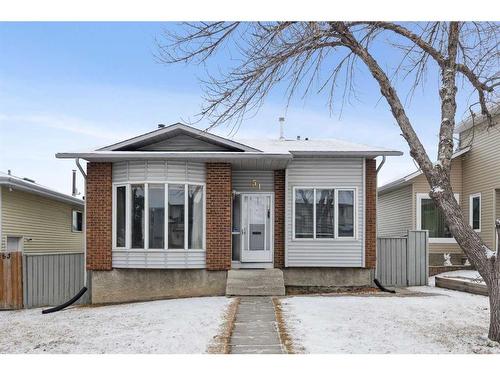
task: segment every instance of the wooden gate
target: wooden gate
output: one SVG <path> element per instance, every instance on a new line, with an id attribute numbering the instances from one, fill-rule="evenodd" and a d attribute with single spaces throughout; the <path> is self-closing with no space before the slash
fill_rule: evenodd
<path id="1" fill-rule="evenodd" d="M 379 281 L 385 286 L 414 286 L 427 285 L 428 279 L 428 231 L 408 231 L 407 237 L 394 237 L 378 238 L 377 243 L 377 265 L 376 274 Z"/>
<path id="2" fill-rule="evenodd" d="M 21 309 L 23 306 L 22 263 L 23 261 L 22 252 L 17 251 L 15 252 L 0 252 L 0 309 Z"/>

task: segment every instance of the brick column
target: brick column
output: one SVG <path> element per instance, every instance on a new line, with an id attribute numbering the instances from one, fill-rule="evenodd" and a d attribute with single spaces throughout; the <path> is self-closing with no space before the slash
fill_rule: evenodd
<path id="1" fill-rule="evenodd" d="M 231 234 L 232 178 L 232 173 L 231 164 L 227 163 L 206 163 L 206 266 L 207 270 L 227 270 L 231 268 L 232 251 L 231 242 Z"/>
<path id="2" fill-rule="evenodd" d="M 377 240 L 376 235 L 376 205 L 377 187 L 376 164 L 376 159 L 366 159 L 365 170 L 365 226 L 365 267 L 374 269 L 376 265 L 376 244 Z"/>
<path id="3" fill-rule="evenodd" d="M 86 205 L 87 210 L 86 214 L 87 270 L 112 270 L 112 163 L 89 162 L 87 166 Z"/>
<path id="4" fill-rule="evenodd" d="M 274 173 L 274 268 L 285 268 L 285 263 L 284 261 L 285 257 L 284 250 L 285 234 L 285 170 L 275 170 Z"/>

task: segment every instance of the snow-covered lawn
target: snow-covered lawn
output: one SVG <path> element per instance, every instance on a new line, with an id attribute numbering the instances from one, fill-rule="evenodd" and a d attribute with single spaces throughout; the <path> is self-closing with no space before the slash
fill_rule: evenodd
<path id="1" fill-rule="evenodd" d="M 487 339 L 489 315 L 488 298 L 486 297 L 432 287 L 413 287 L 411 291 L 438 293 L 438 296 L 319 296 L 299 296 L 281 299 L 288 331 L 297 350 L 309 353 L 500 353 L 500 346 Z"/>
<path id="2" fill-rule="evenodd" d="M 190 298 L 97 307 L 76 307 L 57 313 L 42 315 L 40 309 L 12 311 L 0 311 L 0 353 L 204 353 L 223 322 L 225 313 L 231 300 L 224 297 L 211 297 L 209 298 Z"/>

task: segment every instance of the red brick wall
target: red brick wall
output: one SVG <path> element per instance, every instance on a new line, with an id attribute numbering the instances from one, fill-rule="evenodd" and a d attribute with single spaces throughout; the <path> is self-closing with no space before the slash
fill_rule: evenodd
<path id="1" fill-rule="evenodd" d="M 206 163 L 206 266 L 208 270 L 227 270 L 231 268 L 232 249 L 231 246 L 231 217 L 232 195 L 232 179 L 231 164 L 227 163 Z"/>
<path id="2" fill-rule="evenodd" d="M 274 173 L 274 268 L 284 268 L 285 266 L 284 258 L 285 224 L 285 170 L 276 170 Z"/>
<path id="3" fill-rule="evenodd" d="M 375 268 L 376 264 L 376 200 L 377 188 L 376 163 L 375 159 L 366 159 L 365 178 L 366 178 L 365 189 L 366 219 L 365 223 L 366 227 L 365 232 L 365 268 Z"/>
<path id="4" fill-rule="evenodd" d="M 86 225 L 87 255 L 87 269 L 92 270 L 112 270 L 112 163 L 104 163 L 92 162 L 87 164 L 86 208 L 87 206 Z"/>

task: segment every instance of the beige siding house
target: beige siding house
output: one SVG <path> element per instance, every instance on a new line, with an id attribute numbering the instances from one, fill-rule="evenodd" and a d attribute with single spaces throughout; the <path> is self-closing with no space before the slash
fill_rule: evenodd
<path id="1" fill-rule="evenodd" d="M 492 248 L 498 245 L 494 228 L 495 219 L 500 217 L 500 131 L 498 106 L 494 111 L 493 126 L 489 126 L 485 120 L 479 116 L 461 123 L 456 129 L 459 139 L 458 147 L 453 157 L 451 177 L 453 190 L 467 220 L 477 231 L 488 246 Z M 419 171 L 378 188 L 378 236 L 404 236 L 407 230 L 418 229 L 429 230 L 430 266 L 443 266 L 445 254 L 450 254 L 453 266 L 465 263 L 465 256 L 450 233 L 443 219 L 428 196 L 430 188 L 425 176 Z"/>
<path id="2" fill-rule="evenodd" d="M 11 251 L 20 250 L 26 253 L 83 253 L 83 234 L 82 230 L 84 205 L 82 200 L 48 189 L 29 180 L 20 178 L 5 174 L 0 174 L 0 234 L 1 242 L 0 251 Z"/>

